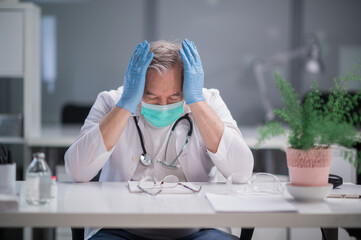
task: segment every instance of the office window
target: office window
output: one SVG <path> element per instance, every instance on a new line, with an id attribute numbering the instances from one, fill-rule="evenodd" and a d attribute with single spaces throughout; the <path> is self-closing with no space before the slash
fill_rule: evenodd
<path id="1" fill-rule="evenodd" d="M 56 43 L 57 45 L 56 38 L 56 16 L 47 15 L 42 17 L 41 24 L 41 39 L 42 57 L 41 61 L 42 67 L 42 78 L 45 83 L 47 83 L 47 93 L 53 93 L 55 89 L 55 84 L 57 76 L 57 52 Z"/>

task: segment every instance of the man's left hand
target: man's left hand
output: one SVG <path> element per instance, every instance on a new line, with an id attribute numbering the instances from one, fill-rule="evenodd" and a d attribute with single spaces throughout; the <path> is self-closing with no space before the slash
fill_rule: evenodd
<path id="1" fill-rule="evenodd" d="M 182 49 L 178 50 L 182 59 L 184 67 L 183 93 L 184 99 L 187 105 L 197 102 L 206 100 L 203 95 L 202 90 L 204 83 L 204 74 L 200 57 L 196 48 L 193 42 L 191 42 L 187 39 L 185 39 L 182 44 Z"/>

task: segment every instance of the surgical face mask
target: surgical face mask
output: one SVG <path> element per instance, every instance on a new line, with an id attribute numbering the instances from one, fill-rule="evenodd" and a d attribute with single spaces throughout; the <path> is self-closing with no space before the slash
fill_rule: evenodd
<path id="1" fill-rule="evenodd" d="M 183 100 L 181 101 L 173 104 L 165 105 L 158 105 L 150 104 L 143 102 L 142 101 L 141 113 L 149 123 L 156 127 L 164 127 L 169 125 L 176 121 L 181 115 L 184 111 L 183 106 Z"/>

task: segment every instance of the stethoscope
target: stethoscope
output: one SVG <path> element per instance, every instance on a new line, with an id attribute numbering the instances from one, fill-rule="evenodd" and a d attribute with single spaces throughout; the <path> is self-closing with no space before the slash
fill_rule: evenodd
<path id="1" fill-rule="evenodd" d="M 166 145 L 166 148 L 164 154 L 164 161 L 158 161 L 165 166 L 175 168 L 179 167 L 176 165 L 174 165 L 177 160 L 184 150 L 187 144 L 188 143 L 193 130 L 193 126 L 192 122 L 187 113 L 183 116 L 178 119 L 173 125 L 170 132 Z M 175 159 L 169 164 L 166 159 L 166 155 L 170 139 L 175 129 L 175 128 L 181 120 L 187 120 L 189 123 L 189 128 L 185 142 L 182 149 Z M 152 158 L 147 153 L 145 148 L 143 135 L 139 127 L 137 118 L 134 115 L 134 120 L 136 125 L 140 140 L 143 152 L 139 157 L 139 162 L 140 160 L 141 164 L 148 167 L 148 166 L 152 165 Z"/>

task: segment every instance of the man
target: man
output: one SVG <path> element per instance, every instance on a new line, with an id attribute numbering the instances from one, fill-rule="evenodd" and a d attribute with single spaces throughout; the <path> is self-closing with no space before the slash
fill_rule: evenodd
<path id="1" fill-rule="evenodd" d="M 115 90 L 100 93 L 89 114 L 78 138 L 65 154 L 66 171 L 75 181 L 82 182 L 90 181 L 102 169 L 99 181 L 118 181 L 139 180 L 144 176 L 151 176 L 159 180 L 169 175 L 175 175 L 181 181 L 199 182 L 208 181 L 210 169 L 214 166 L 226 177 L 236 172 L 240 182 L 246 182 L 251 175 L 253 168 L 253 157 L 228 109 L 219 94 L 219 90 L 203 88 L 204 76 L 201 60 L 194 43 L 186 39 L 182 45 L 164 41 L 154 42 L 150 44 L 146 41 L 138 45 L 131 59 L 126 72 L 123 86 Z M 128 239 L 173 239 L 231 239 L 227 235 L 217 229 L 169 229 L 159 230 L 143 229 L 103 230 L 85 228 L 85 238 L 98 239 Z M 175 123 L 177 119 L 185 115 L 189 116 L 189 121 L 185 119 Z M 173 124 L 178 124 L 170 138 L 170 132 Z M 188 134 L 189 142 L 185 140 Z"/>

